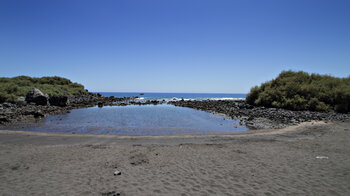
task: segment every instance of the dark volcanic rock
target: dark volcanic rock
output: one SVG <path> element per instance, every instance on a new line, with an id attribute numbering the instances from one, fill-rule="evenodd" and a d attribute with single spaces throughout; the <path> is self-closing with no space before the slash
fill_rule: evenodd
<path id="1" fill-rule="evenodd" d="M 8 122 L 9 121 L 7 117 L 5 116 L 0 116 L 0 123 L 3 122 Z"/>
<path id="2" fill-rule="evenodd" d="M 68 106 L 70 104 L 70 100 L 69 102 L 68 96 L 51 96 L 49 99 L 49 101 L 50 105 L 57 106 L 62 106 L 60 107 Z"/>
<path id="3" fill-rule="evenodd" d="M 99 108 L 101 108 L 105 105 L 101 102 L 97 102 L 99 103 L 97 104 Z"/>
<path id="4" fill-rule="evenodd" d="M 74 105 L 98 105 L 96 104 L 100 101 L 105 101 L 103 97 L 98 96 L 97 94 L 89 93 L 90 94 L 76 95 L 68 95 L 69 102 Z"/>
<path id="5" fill-rule="evenodd" d="M 31 108 L 25 108 L 22 110 L 22 114 L 25 115 L 33 115 L 35 118 L 40 117 L 44 117 L 45 115 L 45 113 L 40 109 L 33 107 Z"/>
<path id="6" fill-rule="evenodd" d="M 5 126 L 9 126 L 26 123 L 38 120 L 37 118 L 43 117 L 47 115 L 53 114 L 57 114 L 66 113 L 73 109 L 92 107 L 98 105 L 119 105 L 118 101 L 119 102 L 134 100 L 137 97 L 122 97 L 124 98 L 106 97 L 92 93 L 77 95 L 55 96 L 49 98 L 37 89 L 32 89 L 28 94 L 27 98 L 28 104 L 18 104 L 6 103 L 0 104 L 0 125 Z M 46 103 L 50 100 L 50 104 Z"/>
<path id="7" fill-rule="evenodd" d="M 343 114 L 332 112 L 328 113 L 305 111 L 295 111 L 273 108 L 257 107 L 247 104 L 243 101 L 214 101 L 210 100 L 204 101 L 183 101 L 178 101 L 168 102 L 168 103 L 176 106 L 187 107 L 212 112 L 225 114 L 233 119 L 238 119 L 248 127 L 251 128 L 281 128 L 290 125 L 294 125 L 303 122 L 314 120 L 332 121 L 349 119 L 350 114 Z M 165 101 L 150 100 L 143 102 L 137 102 L 133 101 L 138 97 L 125 97 L 121 98 L 109 97 L 105 97 L 92 93 L 87 94 L 60 96 L 61 97 L 50 98 L 51 105 L 37 105 L 33 103 L 22 105 L 7 103 L 0 104 L 0 124 L 7 126 L 19 123 L 25 123 L 50 114 L 66 113 L 73 109 L 90 107 L 98 105 L 99 107 L 104 106 L 115 105 L 122 106 L 132 104 L 138 105 L 157 104 L 163 104 Z"/>
<path id="8" fill-rule="evenodd" d="M 258 107 L 247 104 L 245 101 L 217 101 L 207 100 L 205 101 L 174 101 L 168 103 L 176 106 L 187 107 L 206 111 L 211 112 L 221 113 L 226 115 L 232 118 L 244 121 L 247 126 L 251 128 L 282 128 L 289 125 L 294 125 L 300 123 L 314 120 L 333 121 L 349 119 L 350 115 L 332 112 L 328 113 L 307 111 L 293 111 L 282 109 L 272 108 Z"/>
<path id="9" fill-rule="evenodd" d="M 35 103 L 37 105 L 48 105 L 48 95 L 45 94 L 40 91 L 39 89 L 34 88 L 32 89 L 27 93 L 26 97 L 26 101 L 29 103 Z"/>

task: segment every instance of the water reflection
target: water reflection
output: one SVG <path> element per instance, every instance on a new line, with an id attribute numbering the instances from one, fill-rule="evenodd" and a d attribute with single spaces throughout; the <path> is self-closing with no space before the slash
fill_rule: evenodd
<path id="1" fill-rule="evenodd" d="M 238 121 L 211 114 L 207 112 L 164 104 L 165 105 L 148 105 L 108 106 L 101 108 L 96 107 L 90 108 L 72 110 L 71 113 L 49 116 L 43 121 L 32 126 L 24 128 L 24 130 L 46 132 L 69 132 L 80 133 L 103 134 L 134 135 L 160 135 L 183 134 L 206 134 L 229 133 L 236 131 L 244 131 L 248 129 Z"/>

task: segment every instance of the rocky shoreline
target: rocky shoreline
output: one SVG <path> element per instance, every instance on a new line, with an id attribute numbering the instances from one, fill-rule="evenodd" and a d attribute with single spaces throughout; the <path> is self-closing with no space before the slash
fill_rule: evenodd
<path id="1" fill-rule="evenodd" d="M 172 101 L 167 103 L 176 106 L 185 107 L 216 113 L 224 114 L 229 117 L 233 119 L 241 120 L 241 123 L 252 129 L 275 129 L 282 128 L 287 126 L 294 125 L 304 122 L 317 121 L 343 121 L 350 118 L 350 114 L 345 114 L 333 112 L 326 113 L 322 112 L 304 111 L 294 111 L 282 109 L 274 108 L 269 108 L 253 106 L 248 104 L 244 100 L 234 101 L 226 101 L 222 100 L 214 101 L 210 100 L 200 101 Z"/>
<path id="2" fill-rule="evenodd" d="M 105 97 L 95 93 L 88 93 L 80 95 L 70 95 L 55 97 L 47 97 L 47 101 L 41 97 L 40 102 L 34 103 L 35 102 L 28 103 L 25 101 L 19 101 L 17 104 L 7 103 L 0 104 L 0 126 L 4 127 L 16 125 L 22 125 L 30 122 L 34 122 L 48 115 L 55 114 L 69 113 L 73 109 L 92 107 L 137 105 L 162 104 L 170 104 L 175 106 L 192 108 L 209 112 L 223 114 L 233 119 L 240 120 L 242 125 L 244 125 L 251 129 L 276 129 L 305 122 L 316 121 L 343 121 L 350 118 L 350 114 L 345 114 L 332 112 L 328 113 L 307 111 L 292 111 L 283 109 L 259 107 L 250 105 L 243 100 L 208 100 L 198 101 L 194 100 L 186 101 L 182 100 L 178 101 L 172 101 L 168 102 L 155 100 L 148 100 L 144 102 L 136 100 L 138 97 L 125 97 L 121 98 L 113 97 Z M 32 100 L 27 98 L 25 100 Z"/>
<path id="3" fill-rule="evenodd" d="M 18 124 L 23 124 L 36 121 L 48 115 L 55 114 L 69 113 L 73 109 L 92 107 L 97 106 L 101 107 L 105 105 L 116 105 L 116 102 L 125 102 L 133 100 L 138 97 L 125 97 L 121 98 L 115 97 L 105 97 L 95 93 L 86 93 L 88 94 L 76 95 L 68 95 L 51 97 L 47 97 L 47 100 L 39 99 L 41 101 L 37 103 L 33 102 L 29 102 L 22 100 L 17 103 L 6 103 L 0 104 L 0 126 L 10 126 Z"/>

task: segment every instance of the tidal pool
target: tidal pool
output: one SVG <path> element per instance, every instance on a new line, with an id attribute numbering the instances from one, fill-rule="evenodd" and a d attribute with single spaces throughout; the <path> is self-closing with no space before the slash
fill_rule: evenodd
<path id="1" fill-rule="evenodd" d="M 237 131 L 245 131 L 249 129 L 238 120 L 234 120 L 210 113 L 189 108 L 180 107 L 164 104 L 162 105 L 146 105 L 140 106 L 136 105 L 118 106 L 106 106 L 102 108 L 95 107 L 80 109 L 76 109 L 67 114 L 51 115 L 40 121 L 29 126 L 20 128 L 19 130 L 45 132 L 57 132 L 78 133 L 101 134 L 134 135 L 163 135 L 186 134 L 225 134 L 233 133 Z"/>

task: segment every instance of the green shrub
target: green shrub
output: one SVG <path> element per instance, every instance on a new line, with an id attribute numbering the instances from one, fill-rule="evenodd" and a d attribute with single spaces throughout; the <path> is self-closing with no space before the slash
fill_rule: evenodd
<path id="1" fill-rule="evenodd" d="M 7 102 L 16 102 L 19 96 L 26 96 L 27 92 L 32 88 L 38 88 L 44 93 L 48 94 L 49 96 L 62 95 L 69 95 L 84 94 L 88 92 L 83 85 L 76 83 L 72 82 L 68 79 L 56 76 L 52 77 L 48 77 L 34 78 L 26 76 L 19 76 L 11 78 L 6 78 L 4 77 L 0 78 L 0 103 Z"/>
<path id="2" fill-rule="evenodd" d="M 246 98 L 247 103 L 260 106 L 282 108 L 293 110 L 300 110 L 323 111 L 327 112 L 333 110 L 340 112 L 350 112 L 350 77 L 346 78 L 337 78 L 326 75 L 312 74 L 311 75 L 305 72 L 284 71 L 279 74 L 278 77 L 270 81 L 261 84 L 260 87 L 256 86 L 251 89 Z"/>

